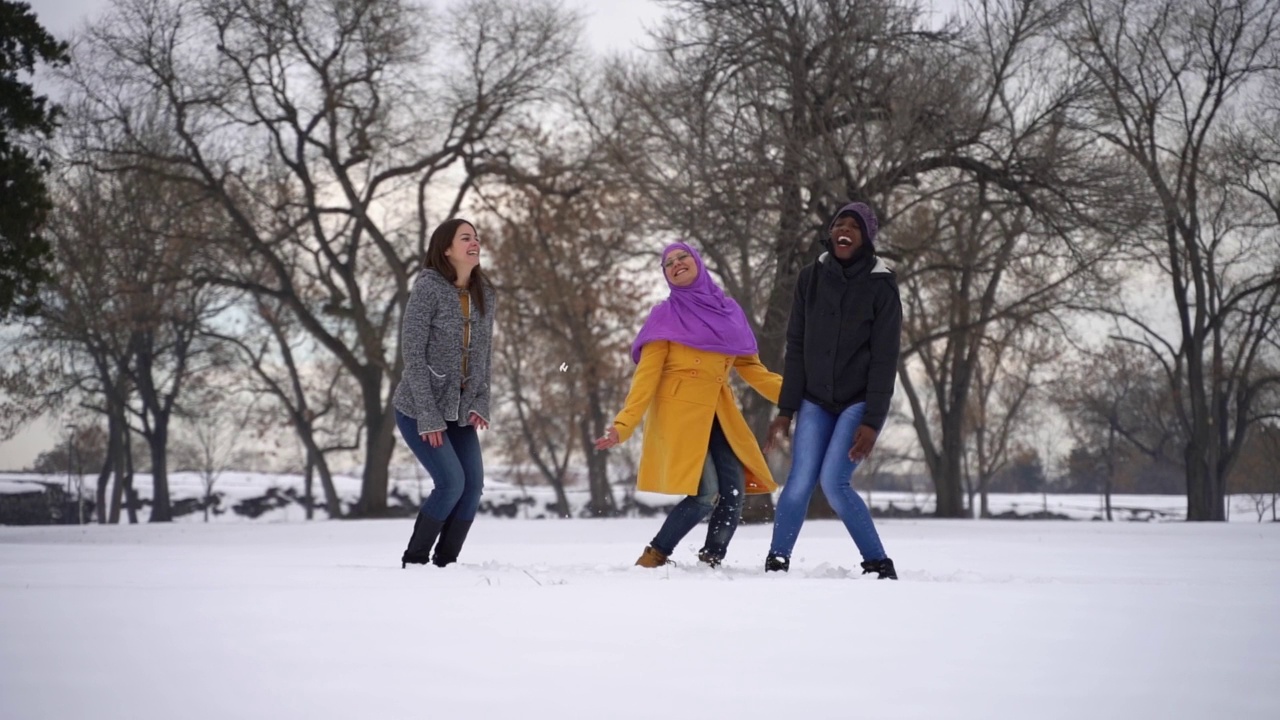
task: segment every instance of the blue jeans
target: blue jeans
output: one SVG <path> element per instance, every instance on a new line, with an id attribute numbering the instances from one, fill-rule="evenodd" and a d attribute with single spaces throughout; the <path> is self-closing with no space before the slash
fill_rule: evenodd
<path id="1" fill-rule="evenodd" d="M 745 497 L 745 479 L 742 465 L 734 453 L 717 419 L 712 424 L 707 456 L 697 495 L 684 498 L 670 512 L 651 544 L 653 548 L 669 557 L 683 538 L 710 513 L 707 537 L 703 550 L 709 556 L 722 559 L 740 521 Z"/>
<path id="2" fill-rule="evenodd" d="M 483 487 L 483 465 L 477 430 L 474 426 L 447 422 L 443 444 L 435 449 L 418 434 L 416 420 L 396 410 L 396 422 L 403 439 L 433 480 L 435 486 L 420 508 L 420 513 L 441 522 L 452 517 L 456 521 L 473 521 L 477 512 Z"/>
<path id="3" fill-rule="evenodd" d="M 841 520 L 866 561 L 885 559 L 886 555 L 867 506 L 851 484 L 851 476 L 857 466 L 848 456 L 856 429 L 860 426 L 865 410 L 865 403 L 857 403 L 836 415 L 805 399 L 797 415 L 792 444 L 793 450 L 792 463 L 787 482 L 778 499 L 770 554 L 789 558 L 803 524 L 814 488 L 820 483 L 826 498 Z"/>

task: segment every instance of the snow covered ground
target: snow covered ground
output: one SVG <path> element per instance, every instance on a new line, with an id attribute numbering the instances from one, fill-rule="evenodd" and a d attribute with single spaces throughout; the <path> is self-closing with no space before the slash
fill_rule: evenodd
<path id="1" fill-rule="evenodd" d="M 858 576 L 854 547 L 836 521 L 812 521 L 803 531 L 790 575 L 763 575 L 769 527 L 743 526 L 725 567 L 712 571 L 693 561 L 700 528 L 677 553 L 678 567 L 644 570 L 630 566 L 660 519 L 526 521 L 480 518 L 458 566 L 400 569 L 397 561 L 412 521 L 230 523 L 121 526 L 0 527 L 0 719 L 88 718 L 531 718 L 771 718 L 1280 718 L 1280 524 L 1095 523 L 903 520 L 878 523 L 903 578 L 895 583 Z"/>
<path id="2" fill-rule="evenodd" d="M 216 522 L 286 522 L 305 519 L 304 506 L 280 496 L 281 505 L 251 519 L 230 510 L 237 503 L 262 496 L 269 488 L 292 489 L 298 498 L 303 495 L 303 479 L 301 475 L 242 472 L 224 472 L 215 485 L 215 491 L 222 494 L 221 513 L 211 517 Z M 1009 513 L 1025 516 L 1045 511 L 1079 520 L 1104 519 L 1103 500 L 1099 495 L 1011 494 L 991 494 L 990 509 L 994 514 Z M 555 499 L 549 486 L 531 486 L 523 488 L 508 481 L 502 468 L 488 468 L 484 501 L 500 505 L 525 496 L 534 502 L 519 506 L 517 516 L 528 518 L 553 517 L 548 507 Z M 1114 520 L 1179 521 L 1185 517 L 1187 498 L 1183 495 L 1114 495 L 1112 499 Z M 865 500 L 881 510 L 892 504 L 897 510 L 917 510 L 928 515 L 934 511 L 933 494 L 877 491 L 870 493 L 859 487 Z M 1264 522 L 1272 520 L 1271 497 L 1231 496 L 1227 511 L 1232 522 L 1259 522 L 1259 508 Z M 417 502 L 433 485 L 420 466 L 393 469 L 392 489 Z M 32 491 L 41 483 L 68 484 L 65 477 L 0 472 L 0 494 Z M 173 501 L 202 497 L 204 490 L 198 473 L 183 472 L 170 474 L 170 490 Z M 360 497 L 360 478 L 340 474 L 333 479 L 337 493 L 348 507 Z M 671 496 L 637 492 L 636 500 L 653 508 L 675 504 Z M 567 494 L 575 514 L 587 504 L 588 496 L 582 487 L 570 489 Z M 151 498 L 152 480 L 146 473 L 135 477 L 135 487 L 143 500 Z M 204 522 L 203 513 L 197 512 L 177 517 L 177 523 Z M 96 476 L 85 476 L 84 492 L 91 498 Z M 615 487 L 615 496 L 621 500 L 625 485 Z M 144 522 L 150 513 L 144 508 L 139 515 Z M 322 492 L 316 480 L 314 492 L 318 499 Z M 315 513 L 317 520 L 328 517 L 322 510 Z"/>

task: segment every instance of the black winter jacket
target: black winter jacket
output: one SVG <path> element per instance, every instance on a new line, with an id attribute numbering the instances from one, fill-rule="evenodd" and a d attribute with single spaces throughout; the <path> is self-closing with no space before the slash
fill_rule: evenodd
<path id="1" fill-rule="evenodd" d="M 894 387 L 900 346 L 901 303 L 893 272 L 873 254 L 845 268 L 829 252 L 801 270 L 798 278 L 788 328 L 782 388 L 778 403 L 781 416 L 792 416 L 805 398 L 836 415 L 855 403 L 866 401 L 866 411 L 861 423 L 879 431 L 886 420 Z"/>

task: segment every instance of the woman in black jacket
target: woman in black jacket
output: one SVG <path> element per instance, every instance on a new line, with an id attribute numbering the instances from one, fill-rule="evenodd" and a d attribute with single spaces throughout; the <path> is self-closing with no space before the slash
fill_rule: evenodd
<path id="1" fill-rule="evenodd" d="M 855 202 L 843 206 L 828 225 L 827 252 L 799 273 L 787 334 L 786 354 L 778 417 L 770 424 L 765 449 L 771 449 L 779 433 L 789 434 L 792 416 L 799 413 L 792 445 L 792 468 L 778 501 L 771 547 L 766 563 L 766 571 L 786 571 L 815 486 L 820 483 L 827 499 L 845 525 L 863 556 L 863 573 L 877 573 L 879 578 L 897 579 L 892 560 L 887 557 L 866 504 L 851 486 L 852 471 L 871 452 L 888 413 L 894 386 L 900 343 L 901 305 L 893 273 L 875 254 L 874 243 L 878 222 L 869 206 Z"/>

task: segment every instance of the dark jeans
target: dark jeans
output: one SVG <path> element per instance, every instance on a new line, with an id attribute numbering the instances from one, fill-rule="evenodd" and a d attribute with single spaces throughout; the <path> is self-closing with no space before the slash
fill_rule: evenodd
<path id="1" fill-rule="evenodd" d="M 444 432 L 444 441 L 440 448 L 434 448 L 418 434 L 416 420 L 396 411 L 396 422 L 404 441 L 433 479 L 434 488 L 422 504 L 420 512 L 432 519 L 443 522 L 452 516 L 452 520 L 469 522 L 475 519 L 483 487 L 483 465 L 477 430 L 474 426 L 449 422 Z"/>
<path id="2" fill-rule="evenodd" d="M 681 540 L 710 513 L 706 543 L 703 549 L 708 555 L 722 559 L 740 521 L 745 497 L 745 479 L 742 465 L 734 453 L 717 420 L 712 425 L 707 457 L 697 495 L 686 497 L 672 509 L 661 528 L 651 543 L 652 547 L 665 555 L 671 555 Z"/>

